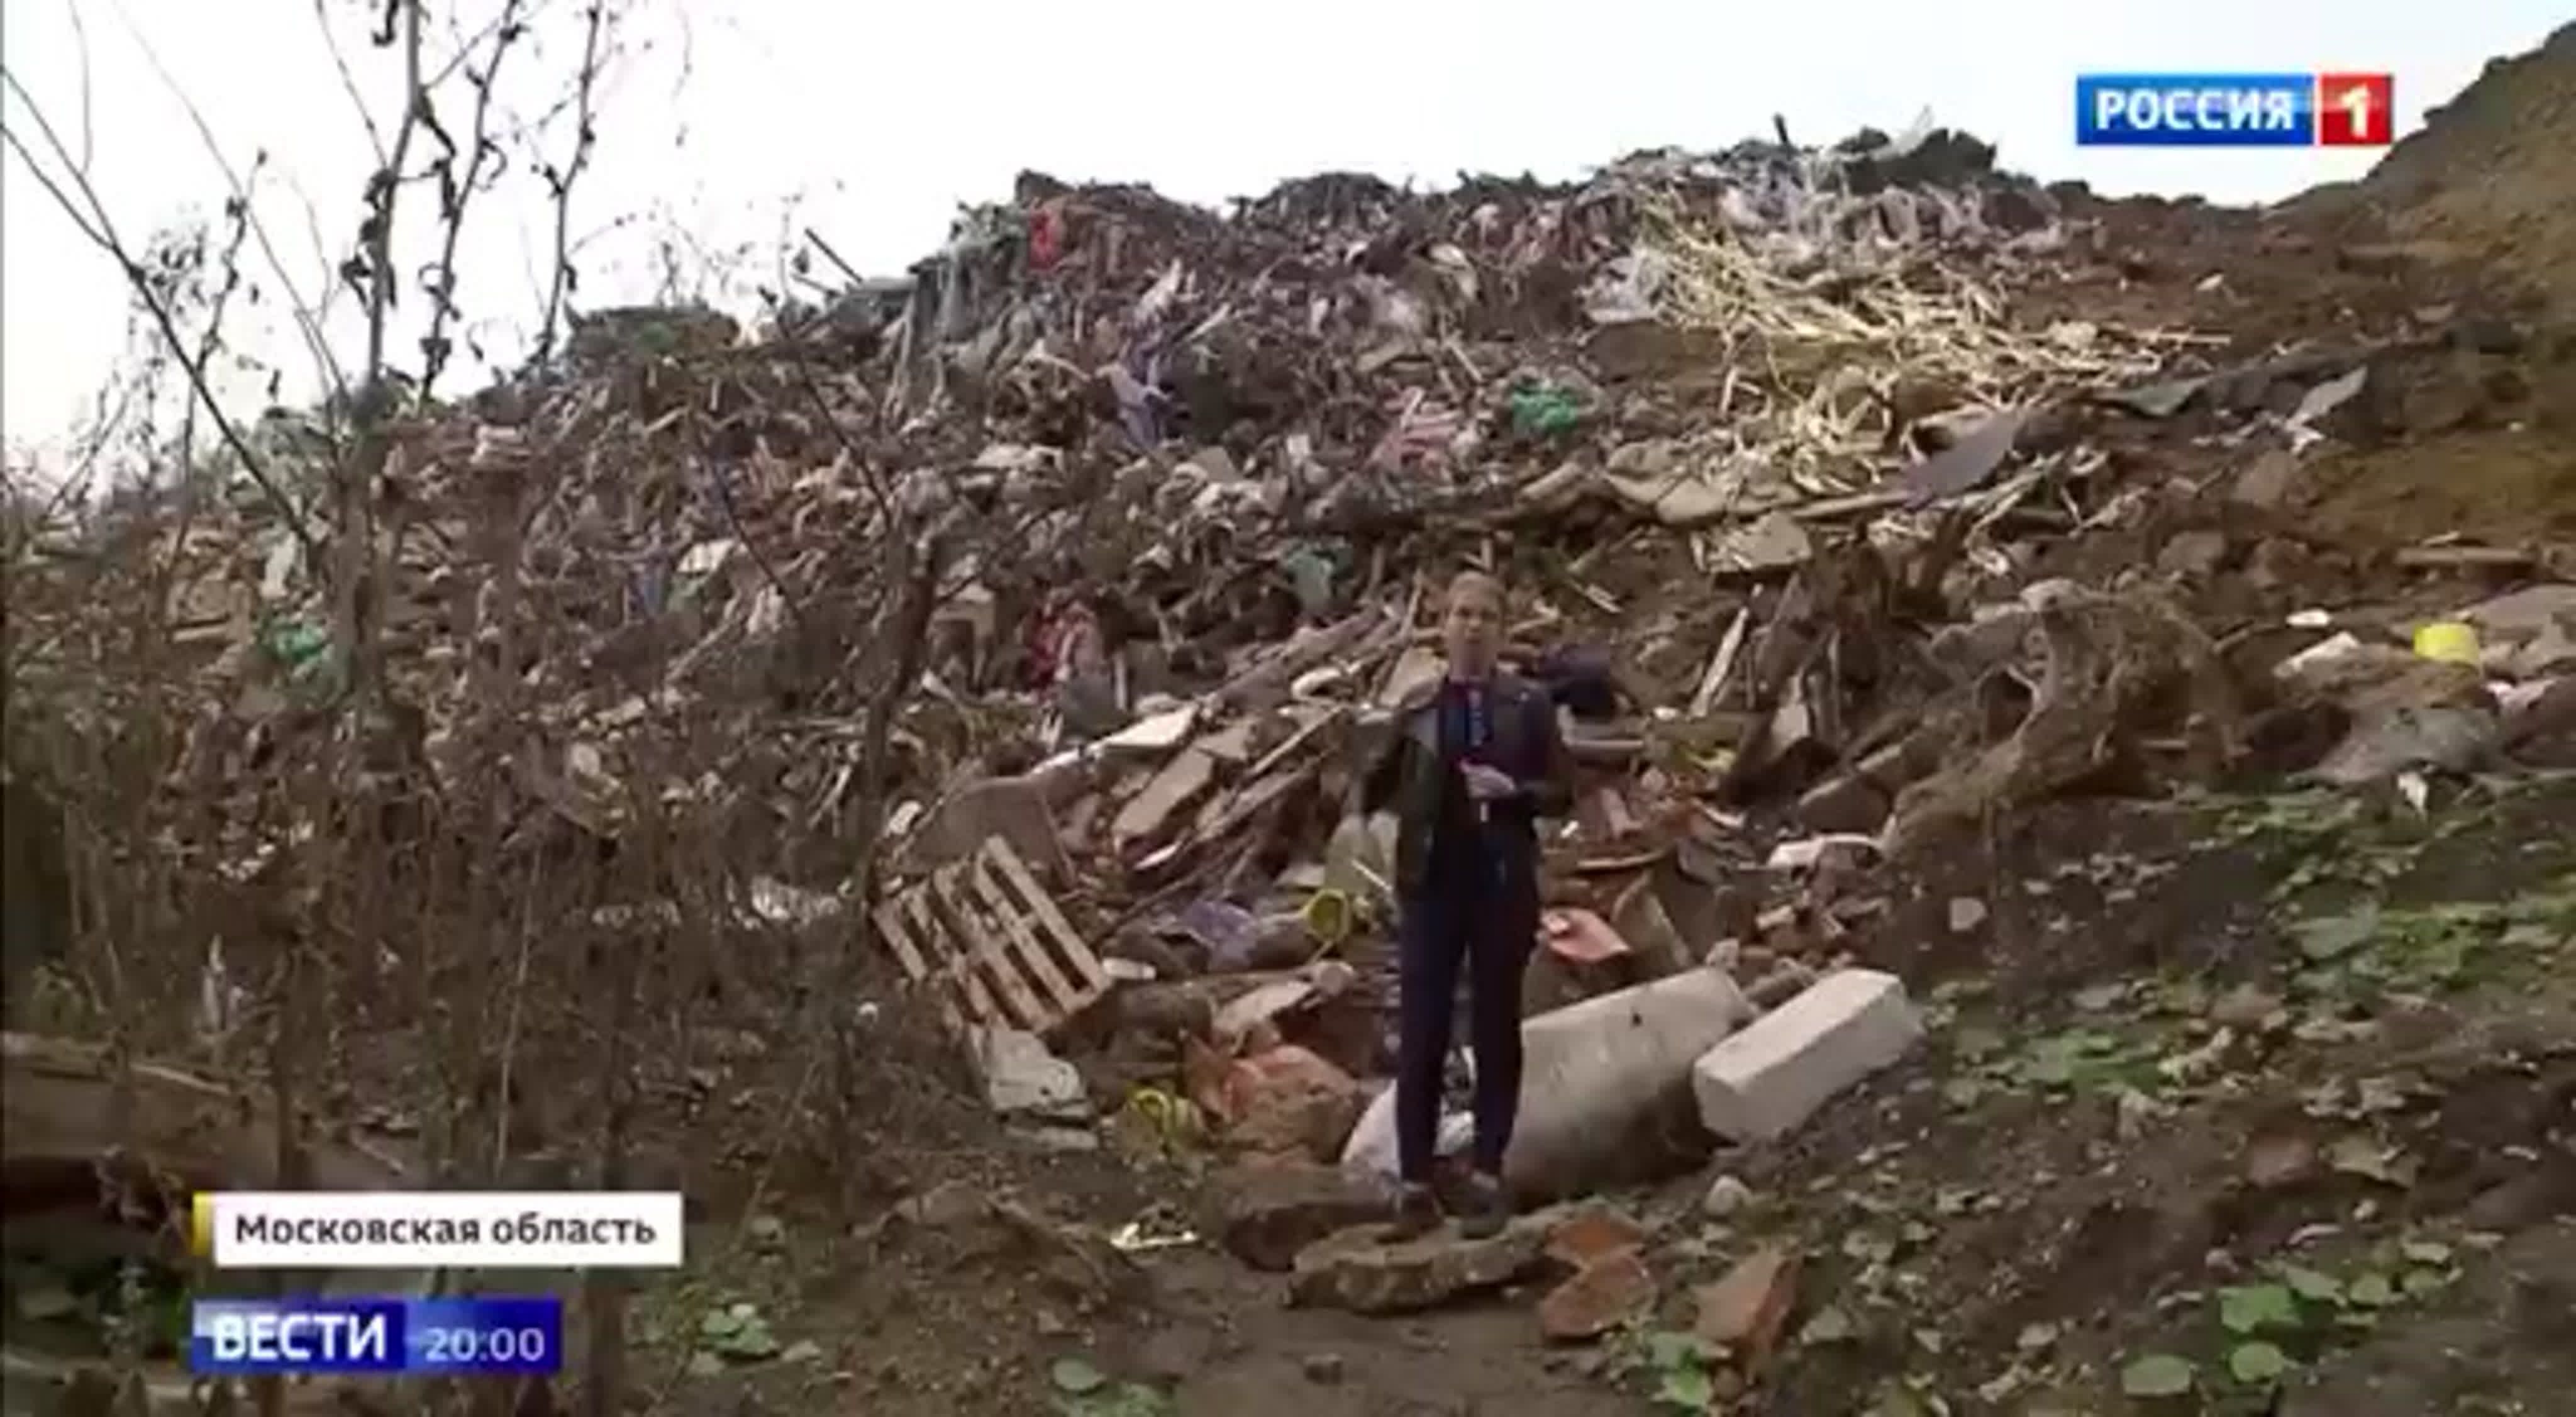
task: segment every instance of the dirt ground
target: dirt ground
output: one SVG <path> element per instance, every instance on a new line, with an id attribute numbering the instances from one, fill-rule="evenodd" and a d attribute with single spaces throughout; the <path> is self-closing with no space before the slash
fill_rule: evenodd
<path id="1" fill-rule="evenodd" d="M 2272 1386 L 2257 1344 L 2286 1363 L 2284 1413 L 2314 1417 L 2551 1414 L 2576 1377 L 2576 776 L 2475 783 L 2419 819 L 2402 806 L 2294 791 L 2161 804 L 2067 803 L 2045 812 L 1996 859 L 1965 853 L 1899 888 L 1860 957 L 1904 974 L 1929 999 L 1937 1026 L 1928 1053 L 1782 1146 L 1717 1157 L 1707 1171 L 1614 1203 L 1644 1226 L 1664 1300 L 1653 1318 L 1599 1346 L 1552 1348 L 1538 1334 L 1529 1291 L 1403 1320 L 1289 1307 L 1282 1284 L 1197 1245 L 1123 1255 L 1101 1237 L 1183 1183 L 1085 1161 L 1025 1172 L 1008 1194 L 1030 1210 L 994 1216 L 980 1179 L 819 1257 L 778 1258 L 769 1274 L 826 1275 L 762 1303 L 783 1342 L 820 1346 L 795 1376 L 763 1370 L 714 1383 L 734 1411 L 1060 1411 L 1080 1417 L 1223 1414 L 1227 1417 L 1543 1417 L 1687 1410 L 1653 1401 L 1659 1387 L 1694 1383 L 1688 1292 L 1763 1245 L 1800 1256 L 1791 1337 L 1740 1411 L 1911 1413 L 2261 1412 Z M 2122 1374 L 2150 1358 L 2189 1363 L 2192 1395 L 2157 1404 L 2121 1398 Z M 1751 1202 L 1721 1221 L 1702 1210 L 1717 1175 L 1741 1182 Z M 755 1294 L 764 1261 L 696 1281 Z M 1953 901 L 1986 907 L 1966 930 Z"/>
<path id="2" fill-rule="evenodd" d="M 2218 210 L 2193 202 L 2134 201 L 2077 206 L 2103 224 L 2102 261 L 2025 298 L 2024 319 L 2110 318 L 2134 325 L 2224 332 L 2218 362 L 2252 364 L 2285 352 L 2388 343 L 2362 395 L 2337 421 L 2338 444 L 2305 463 L 2278 503 L 2280 525 L 2306 539 L 2360 552 L 2382 552 L 2444 533 L 2508 544 L 2565 539 L 2576 530 L 2576 289 L 2576 274 L 2486 255 L 2457 242 L 2414 235 L 2417 217 L 2378 198 L 2378 179 L 2367 188 L 2263 212 Z M 2132 470 L 2162 469 L 2206 483 L 2239 472 L 2251 458 L 2229 454 L 2207 407 L 2167 420 L 2111 419 L 2101 428 Z M 2255 388 L 2250 395 L 2281 414 L 2296 404 L 2300 388 Z M 2561 250 L 2576 250 L 2576 231 L 2542 233 Z M 2576 210 L 2576 178 L 2562 183 L 2564 210 Z"/>

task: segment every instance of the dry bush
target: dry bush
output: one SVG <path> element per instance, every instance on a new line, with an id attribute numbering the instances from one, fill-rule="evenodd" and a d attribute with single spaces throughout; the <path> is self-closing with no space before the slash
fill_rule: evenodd
<path id="1" fill-rule="evenodd" d="M 845 554 L 884 573 L 849 575 L 829 605 L 783 587 L 788 648 L 691 631 L 677 611 L 633 604 L 633 577 L 667 548 L 655 507 L 606 518 L 566 504 L 558 489 L 622 458 L 652 456 L 622 412 L 657 395 L 644 364 L 573 366 L 555 336 L 574 327 L 567 209 L 598 129 L 590 95 L 614 38 L 608 0 L 585 5 L 566 153 L 535 163 L 558 210 L 557 270 L 523 391 L 598 382 L 593 414 L 499 433 L 430 398 L 456 312 L 455 241 L 493 144 L 493 77 L 530 16 L 511 0 L 457 69 L 457 94 L 432 94 L 421 0 L 391 0 L 375 40 L 405 56 L 405 98 L 347 275 L 368 305 L 368 345 L 304 439 L 230 421 L 206 376 L 256 216 L 238 189 L 220 257 L 180 269 L 132 258 L 76 169 L 50 189 L 120 267 L 187 396 L 180 426 L 141 429 L 156 462 L 113 496 L 57 498 L 13 480 L 6 504 L 10 999 L 26 1023 L 104 1044 L 123 1097 L 142 1058 L 190 1066 L 277 1120 L 273 1174 L 183 1179 L 292 1188 L 329 1179 L 321 1160 L 351 1150 L 397 1161 L 403 1185 L 684 1189 L 718 1215 L 799 1202 L 860 1205 L 984 1134 L 947 1045 L 903 1003 L 866 926 L 877 842 L 897 778 L 896 723 L 951 569 L 980 545 L 949 509 L 885 514 Z M 616 1412 L 631 1393 L 619 1276 L 585 1280 L 583 1411 Z M 388 334 L 395 271 L 415 268 L 437 252 L 423 368 L 397 368 Z M 827 810 L 789 810 L 767 787 L 822 755 L 843 764 Z M 436 226 L 404 226 L 399 193 L 422 162 L 435 178 Z M 567 707 L 622 700 L 612 742 Z M 104 1150 L 134 1155 L 150 1145 L 111 1117 Z M 460 1398 L 477 1412 L 507 1411 L 520 1397 L 494 1390 Z M 254 1388 L 264 1414 L 287 1410 L 274 1382 Z"/>
<path id="2" fill-rule="evenodd" d="M 620 739 L 619 790 L 575 794 L 547 778 L 542 709 L 497 672 L 430 736 L 396 673 L 365 695 L 326 668 L 297 674 L 265 648 L 207 655 L 169 630 L 152 516 L 89 531 L 86 555 L 39 557 L 29 541 L 12 545 L 9 745 L 11 792 L 38 792 L 58 813 L 70 907 L 63 950 L 44 967 L 69 995 L 53 1021 L 108 1043 L 116 1057 L 184 1060 L 294 1117 L 276 1165 L 286 1185 L 310 1181 L 309 1150 L 355 1132 L 413 1153 L 421 1185 L 683 1188 L 730 1211 L 805 1201 L 862 1202 L 919 1174 L 908 1145 L 933 1154 L 977 1139 L 980 1117 L 964 1100 L 947 1050 L 899 1000 L 854 907 L 865 898 L 776 881 L 779 857 L 867 862 L 873 811 L 813 823 L 748 814 L 738 795 L 669 793 L 666 785 L 719 781 L 807 749 L 794 722 L 704 704 L 654 710 Z M 477 632 L 504 642 L 558 633 L 539 606 L 501 596 Z M 505 588 L 521 579 L 520 551 L 498 536 L 505 560 L 454 563 L 461 582 Z M 622 667 L 648 699 L 673 670 L 669 653 L 647 653 Z M 761 693 L 764 675 L 730 675 Z"/>

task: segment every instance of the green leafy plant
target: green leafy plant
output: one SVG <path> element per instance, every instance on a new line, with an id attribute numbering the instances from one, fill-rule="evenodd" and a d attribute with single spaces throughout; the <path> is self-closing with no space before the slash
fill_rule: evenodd
<path id="1" fill-rule="evenodd" d="M 2497 967 L 2517 962 L 2517 952 L 2500 949 L 2507 939 L 2537 938 L 2536 934 L 2513 934 L 2516 928 L 2541 912 L 2526 902 L 2504 903 L 2469 901 L 2397 909 L 2371 904 L 2296 921 L 2289 929 L 2305 964 L 2295 978 L 2305 992 L 2327 998 L 2365 997 L 2388 989 L 2442 989 L 2473 983 Z"/>
<path id="2" fill-rule="evenodd" d="M 2269 839 L 2296 851 L 2310 851 L 2326 840 L 2341 838 L 2363 822 L 2363 805 L 2350 794 L 2319 791 L 2248 797 L 2214 797 L 2207 799 L 2217 810 L 2209 835 L 2219 842 L 2232 844 Z"/>
<path id="3" fill-rule="evenodd" d="M 145 1354 L 160 1357 L 185 1350 L 190 1302 L 196 1296 L 190 1277 L 168 1266 L 125 1258 L 61 1260 L 38 1252 L 12 1253 L 0 1260 L 0 1318 L 12 1324 L 37 1324 L 140 1343 Z"/>
<path id="4" fill-rule="evenodd" d="M 701 1318 L 698 1327 L 698 1347 L 700 1352 L 728 1362 L 758 1362 L 779 1356 L 782 1348 L 767 1319 L 755 1304 L 747 1302 L 735 1302 L 708 1310 Z"/>
<path id="5" fill-rule="evenodd" d="M 2452 1245 L 2426 1237 L 2413 1237 L 2388 1245 L 2368 1256 L 2368 1266 L 2346 1278 L 2309 1265 L 2275 1263 L 2255 1282 L 2222 1287 L 2209 1296 L 2209 1308 L 2226 1337 L 2222 1374 L 2236 1386 L 2257 1393 L 2276 1387 L 2338 1334 L 2375 1327 L 2387 1310 L 2445 1288 L 2459 1277 Z M 2149 1353 L 2132 1359 L 2119 1373 L 2119 1388 L 2129 1398 L 2162 1400 L 2185 1396 L 2200 1389 L 2202 1373 L 2189 1359 L 2170 1353 Z M 2024 1339 L 2025 1350 L 2043 1340 L 2033 1335 Z"/>
<path id="6" fill-rule="evenodd" d="M 2191 1392 L 2197 1384 L 2197 1370 L 2188 1360 L 2176 1355 L 2159 1353 L 2140 1356 L 2123 1367 L 2120 1378 L 2121 1391 L 2127 1396 L 2147 1399 L 2177 1397 Z"/>
<path id="7" fill-rule="evenodd" d="M 2289 1373 L 2294 1365 L 2287 1353 L 2275 1344 L 2260 1340 L 2240 1344 L 2230 1352 L 2228 1363 L 2230 1374 L 2240 1383 L 2249 1386 L 2269 1386 L 2278 1382 Z"/>
<path id="8" fill-rule="evenodd" d="M 2458 1277 L 2452 1245 L 2428 1238 L 2410 1238 L 2381 1249 L 2368 1267 L 2346 1279 L 2311 1266 L 2284 1263 L 2272 1266 L 2261 1281 L 2221 1288 L 2212 1297 L 2216 1320 L 2229 1338 L 2224 1364 L 2226 1375 L 2243 1388 L 2273 1388 L 2301 1365 L 2298 1354 L 2330 1341 L 2334 1332 L 2375 1328 L 2385 1310 L 2445 1288 Z M 2173 1396 L 2174 1369 L 2152 1354 L 2123 1372 L 2122 1387 L 2132 1396 Z M 2166 1390 L 2144 1393 L 2133 1386 L 2133 1379 Z"/>
<path id="9" fill-rule="evenodd" d="M 1088 1360 L 1077 1357 L 1055 1359 L 1048 1372 L 1053 1411 L 1060 1417 L 1169 1417 L 1177 1410 L 1171 1397 L 1160 1389 L 1143 1383 L 1115 1381 Z"/>
<path id="10" fill-rule="evenodd" d="M 2300 1325 L 2301 1315 L 2297 1297 L 2289 1285 L 2280 1282 L 2225 1288 L 2219 1294 L 2221 1324 L 2232 1334 L 2247 1336 L 2263 1332 L 2294 1330 Z"/>
<path id="11" fill-rule="evenodd" d="M 1989 1061 L 1975 1074 L 1980 1085 L 2055 1093 L 2106 1091 L 2120 1089 L 2151 1090 L 2160 1082 L 2155 1065 L 2163 1050 L 2161 1042 L 2143 1031 L 2103 1024 L 2096 1026 L 2080 1026 L 2036 1039 L 2018 1051 Z"/>
<path id="12" fill-rule="evenodd" d="M 1648 1398 L 1656 1407 L 1694 1414 L 1706 1413 L 1717 1399 L 1717 1372 L 1724 1355 L 1694 1334 L 1682 1331 L 1634 1328 L 1622 1331 L 1614 1341 L 1610 1363 L 1611 1375 L 1621 1378 L 1642 1376 L 1648 1385 Z"/>

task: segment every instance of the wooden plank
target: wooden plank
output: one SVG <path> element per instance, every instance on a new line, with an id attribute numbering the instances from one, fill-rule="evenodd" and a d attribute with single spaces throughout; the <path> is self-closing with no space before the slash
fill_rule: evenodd
<path id="1" fill-rule="evenodd" d="M 939 904 L 945 911 L 952 929 L 961 933 L 961 953 L 969 953 L 982 963 L 1021 1028 L 1044 1033 L 1056 1021 L 1031 989 L 1026 979 L 1004 948 L 1002 932 L 965 900 L 959 886 L 960 870 L 954 865 L 933 872 L 929 881 Z"/>
<path id="2" fill-rule="evenodd" d="M 1034 984 L 1012 945 L 1009 933 L 973 889 L 964 862 L 947 867 L 939 884 L 947 909 L 961 920 L 973 922 L 973 946 L 992 972 L 1003 975 L 1004 996 L 1027 1029 L 1042 1033 L 1051 1031 L 1062 1022 L 1062 1014 L 1052 998 Z"/>
<path id="3" fill-rule="evenodd" d="M 917 888 L 906 892 L 899 898 L 919 936 L 934 942 L 941 961 L 940 974 L 954 985 L 965 1000 L 972 1024 L 989 1027 L 1001 1021 L 1001 1013 L 980 974 L 972 968 L 972 960 L 958 950 L 952 933 L 932 910 L 928 892 Z"/>
<path id="4" fill-rule="evenodd" d="M 874 908 L 872 916 L 879 934 L 896 958 L 909 980 L 917 984 L 929 981 L 930 968 L 900 918 L 894 901 L 887 899 Z"/>
<path id="5" fill-rule="evenodd" d="M 943 1024 L 953 1032 L 963 1035 L 967 1030 L 965 1018 L 958 1010 L 961 1000 L 953 970 L 934 966 L 925 956 L 912 931 L 901 918 L 894 901 L 880 903 L 873 914 L 879 929 L 913 984 L 932 1000 Z"/>
<path id="6" fill-rule="evenodd" d="M 964 1017 L 959 1011 L 953 975 L 946 970 L 934 975 L 891 900 L 879 904 L 872 913 L 879 933 L 894 954 L 910 981 L 932 999 L 942 1022 L 953 1033 L 963 1037 L 968 1031 Z"/>
<path id="7" fill-rule="evenodd" d="M 1058 1022 L 1090 1003 L 1066 978 L 1025 917 L 1006 894 L 991 869 L 989 859 L 979 854 L 973 861 L 966 879 L 990 915 L 996 920 L 1026 966 L 1053 1001 L 1053 1008 Z"/>
<path id="8" fill-rule="evenodd" d="M 952 931 L 937 912 L 926 890 L 914 890 L 904 897 L 916 930 L 935 943 L 935 952 L 940 960 L 939 976 L 967 1006 L 970 1028 L 992 1027 L 1002 1022 L 1002 1012 L 972 958 L 959 951 Z"/>
<path id="9" fill-rule="evenodd" d="M 1028 868 L 1007 843 L 997 838 L 989 840 L 983 849 L 1007 880 L 1021 892 L 1035 918 L 1051 933 L 1078 977 L 1087 986 L 1104 990 L 1109 986 L 1108 974 L 1081 935 L 1074 930 L 1055 902 L 1032 876 Z"/>
<path id="10" fill-rule="evenodd" d="M 991 861 L 978 863 L 994 895 L 1011 903 L 1015 916 L 1026 931 L 1030 949 L 1046 961 L 1048 969 L 1063 981 L 1068 1015 L 1089 1007 L 1110 991 L 1111 981 L 1088 951 L 1080 937 L 1048 927 L 1036 910 L 1041 905 L 1053 910 L 1053 902 L 1042 891 L 1032 899 L 1018 898 Z"/>

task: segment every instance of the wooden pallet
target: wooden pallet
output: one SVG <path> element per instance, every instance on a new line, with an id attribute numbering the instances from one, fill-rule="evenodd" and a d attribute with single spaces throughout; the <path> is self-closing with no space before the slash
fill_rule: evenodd
<path id="1" fill-rule="evenodd" d="M 939 868 L 926 880 L 879 904 L 873 915 L 877 928 L 912 983 L 928 987 L 945 1026 L 963 1038 L 975 1028 L 1006 1027 L 1046 1035 L 1108 992 L 1109 979 L 1099 960 L 1006 840 L 991 836 L 969 858 Z"/>

